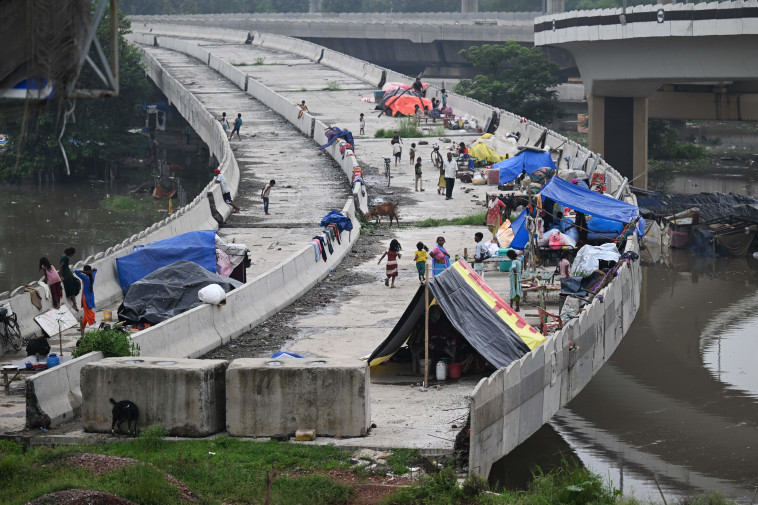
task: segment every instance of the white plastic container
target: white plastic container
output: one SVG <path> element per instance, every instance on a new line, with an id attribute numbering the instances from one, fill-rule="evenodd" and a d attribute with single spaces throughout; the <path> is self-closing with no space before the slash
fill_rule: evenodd
<path id="1" fill-rule="evenodd" d="M 442 381 L 446 380 L 447 376 L 447 362 L 441 360 L 437 362 L 436 367 L 436 377 L 438 381 Z"/>

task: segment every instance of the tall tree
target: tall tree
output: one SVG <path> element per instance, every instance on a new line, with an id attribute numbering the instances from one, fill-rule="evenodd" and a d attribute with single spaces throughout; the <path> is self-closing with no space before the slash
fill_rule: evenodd
<path id="1" fill-rule="evenodd" d="M 455 88 L 456 92 L 543 124 L 547 124 L 561 115 L 555 88 L 559 82 L 555 76 L 558 69 L 556 65 L 548 60 L 539 48 L 521 46 L 512 40 L 504 44 L 487 44 L 480 46 L 474 46 L 460 52 L 480 73 L 475 78 L 462 80 Z"/>

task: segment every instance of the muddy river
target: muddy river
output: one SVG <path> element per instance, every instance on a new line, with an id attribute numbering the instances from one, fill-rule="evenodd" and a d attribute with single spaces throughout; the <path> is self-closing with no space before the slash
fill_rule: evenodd
<path id="1" fill-rule="evenodd" d="M 490 480 L 508 486 L 524 486 L 536 465 L 546 470 L 560 466 L 562 457 L 573 456 L 618 488 L 645 501 L 662 502 L 659 485 L 670 504 L 676 496 L 714 489 L 742 502 L 751 503 L 758 481 L 758 262 L 752 258 L 709 260 L 677 250 L 662 263 L 643 265 L 642 303 L 634 322 L 613 356 L 578 396 L 533 437 L 493 468 Z M 749 182 L 745 176 L 736 176 L 724 188 L 738 193 Z M 725 183 L 703 177 L 705 187 L 721 187 Z M 677 176 L 674 180 L 687 192 L 687 176 Z"/>
<path id="2" fill-rule="evenodd" d="M 119 243 L 168 215 L 168 199 L 152 199 L 148 189 L 153 183 L 157 169 L 135 160 L 132 168 L 121 168 L 119 180 L 110 182 L 102 181 L 102 172 L 88 181 L 39 185 L 27 181 L 20 185 L 0 185 L 0 292 L 12 289 L 41 277 L 38 268 L 39 257 L 46 256 L 56 265 L 64 249 L 72 246 L 78 249 L 73 261 L 79 261 Z M 160 132 L 157 139 L 172 147 L 158 150 L 159 156 L 168 165 L 174 165 L 174 170 L 164 170 L 166 178 L 173 179 L 180 189 L 173 201 L 174 207 L 192 200 L 212 178 L 212 169 L 208 168 L 207 149 L 199 143 L 195 134 L 189 146 L 179 138 L 180 133 Z M 134 191 L 142 185 L 142 191 Z"/>

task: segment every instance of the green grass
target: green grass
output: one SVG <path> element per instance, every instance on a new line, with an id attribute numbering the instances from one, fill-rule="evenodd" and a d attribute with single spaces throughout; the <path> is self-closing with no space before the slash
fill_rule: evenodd
<path id="1" fill-rule="evenodd" d="M 446 135 L 446 130 L 443 124 L 433 124 L 428 134 L 423 132 L 419 127 L 419 122 L 417 118 L 411 116 L 407 117 L 401 117 L 396 120 L 396 125 L 394 129 L 379 129 L 375 131 L 374 138 L 392 138 L 396 130 L 401 138 L 411 138 L 440 137 Z"/>
<path id="2" fill-rule="evenodd" d="M 267 476 L 271 476 L 271 503 L 279 505 L 347 505 L 356 492 L 351 486 L 339 483 L 325 474 L 332 469 L 348 470 L 350 454 L 331 446 L 309 446 L 276 441 L 252 442 L 221 436 L 213 440 L 170 442 L 164 440 L 162 427 L 151 427 L 144 431 L 138 440 L 99 445 L 29 448 L 25 453 L 20 445 L 0 439 L 0 487 L 3 491 L 3 504 L 19 505 L 50 492 L 79 488 L 98 490 L 120 496 L 141 505 L 178 505 L 182 503 L 178 490 L 166 480 L 167 473 L 185 483 L 202 504 L 264 504 L 267 488 Z M 625 497 L 610 484 L 573 461 L 564 461 L 563 466 L 546 474 L 538 468 L 533 474 L 533 480 L 526 491 L 491 492 L 487 481 L 480 477 L 469 477 L 459 484 L 457 476 L 449 467 L 400 489 L 383 499 L 383 505 L 640 505 L 633 497 Z M 138 462 L 97 476 L 88 469 L 71 465 L 67 457 L 86 452 L 133 458 Z M 736 505 L 716 492 L 681 498 L 676 505 Z M 414 465 L 420 458 L 416 451 L 396 450 L 386 460 L 395 472 Z M 365 477 L 369 470 L 362 468 L 354 470 L 359 477 Z"/>
<path id="3" fill-rule="evenodd" d="M 402 475 L 410 471 L 409 467 L 417 465 L 421 458 L 419 453 L 417 450 L 405 449 L 396 449 L 387 459 L 387 463 L 391 468 L 393 473 L 397 475 Z"/>
<path id="4" fill-rule="evenodd" d="M 416 227 L 437 227 L 449 225 L 460 226 L 483 226 L 486 222 L 486 211 L 467 216 L 450 219 L 430 218 L 416 223 Z"/>

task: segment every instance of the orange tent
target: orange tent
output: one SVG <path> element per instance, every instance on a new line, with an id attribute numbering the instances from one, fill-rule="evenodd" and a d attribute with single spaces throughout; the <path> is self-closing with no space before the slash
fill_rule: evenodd
<path id="1" fill-rule="evenodd" d="M 424 98 L 405 94 L 394 98 L 394 97 L 387 100 L 386 105 L 391 109 L 393 117 L 398 114 L 409 116 L 414 114 L 416 105 L 418 105 L 423 111 L 425 107 L 429 111 L 433 110 L 431 100 Z"/>

